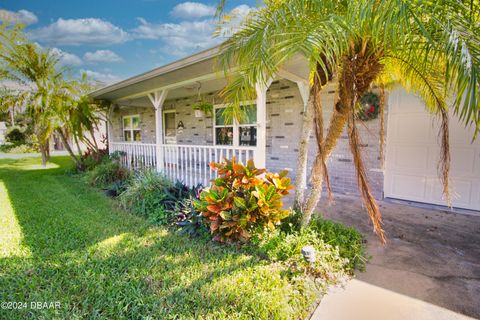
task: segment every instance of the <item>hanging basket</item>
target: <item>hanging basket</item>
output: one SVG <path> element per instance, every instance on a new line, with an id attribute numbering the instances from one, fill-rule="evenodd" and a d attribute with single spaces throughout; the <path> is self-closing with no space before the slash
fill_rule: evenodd
<path id="1" fill-rule="evenodd" d="M 203 111 L 199 109 L 195 109 L 194 112 L 196 118 L 201 118 L 205 116 L 205 115 L 204 111 Z"/>
<path id="2" fill-rule="evenodd" d="M 199 101 L 193 105 L 193 108 L 195 112 L 195 117 L 200 118 L 198 117 L 203 117 L 206 115 L 212 115 L 213 111 L 213 104 L 205 101 Z"/>

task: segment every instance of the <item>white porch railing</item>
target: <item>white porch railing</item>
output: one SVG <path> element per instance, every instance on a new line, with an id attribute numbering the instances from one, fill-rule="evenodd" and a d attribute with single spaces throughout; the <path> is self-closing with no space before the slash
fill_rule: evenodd
<path id="1" fill-rule="evenodd" d="M 110 143 L 109 149 L 109 153 L 111 154 L 116 151 L 120 151 L 126 154 L 121 158 L 121 163 L 126 167 L 133 169 L 151 168 L 155 168 L 157 163 L 156 156 L 156 144 L 130 143 L 124 142 L 126 143 Z"/>
<path id="2" fill-rule="evenodd" d="M 255 147 L 210 146 L 198 145 L 176 145 L 164 144 L 157 147 L 161 148 L 159 153 L 163 155 L 163 166 L 157 166 L 157 153 L 156 151 L 157 145 L 153 144 L 131 143 L 111 143 L 110 149 L 110 153 L 117 151 L 122 151 L 126 153 L 122 160 L 122 164 L 130 168 L 136 169 L 161 167 L 164 174 L 173 181 L 179 180 L 188 185 L 193 186 L 198 184 L 209 185 L 209 181 L 215 177 L 216 173 L 208 167 L 210 162 L 219 162 L 225 158 L 230 159 L 235 156 L 238 161 L 245 163 L 250 159 L 255 159 Z"/>

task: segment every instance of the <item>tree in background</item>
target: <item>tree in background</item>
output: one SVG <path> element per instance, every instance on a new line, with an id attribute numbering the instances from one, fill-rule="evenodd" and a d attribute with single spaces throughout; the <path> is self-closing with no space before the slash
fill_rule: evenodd
<path id="1" fill-rule="evenodd" d="M 68 79 L 67 74 L 68 68 L 60 68 L 58 64 L 59 57 L 50 50 L 29 42 L 20 27 L 3 25 L 0 28 L 0 42 L 2 46 L 0 50 L 0 78 L 11 81 L 29 89 L 21 92 L 9 91 L 9 100 L 26 105 L 26 113 L 31 120 L 33 127 L 33 132 L 37 140 L 42 157 L 42 164 L 45 165 L 49 158 L 49 142 L 54 132 L 58 133 L 66 149 L 79 169 L 83 167 L 83 156 L 78 142 L 82 142 L 98 153 L 98 144 L 95 138 L 94 132 L 102 120 L 105 106 L 100 104 L 91 104 L 87 97 L 90 86 L 85 76 L 80 79 Z M 69 136 L 76 143 L 79 154 L 74 153 Z M 9 107 L 8 100 L 4 100 L 3 107 Z"/>
<path id="2" fill-rule="evenodd" d="M 223 44 L 221 62 L 226 72 L 235 66 L 238 72 L 223 91 L 224 98 L 231 103 L 226 112 L 235 115 L 241 112 L 239 106 L 241 101 L 252 99 L 255 95 L 255 85 L 275 77 L 282 65 L 296 55 L 304 55 L 310 64 L 310 94 L 304 118 L 296 185 L 295 208 L 303 212 L 302 227 L 307 225 L 320 198 L 324 183 L 329 191 L 329 182 L 326 161 L 337 144 L 343 130 L 347 131 L 357 176 L 358 187 L 375 230 L 381 241 L 385 241 L 379 208 L 371 193 L 362 158 L 356 121 L 357 115 L 360 110 L 359 99 L 377 82 L 383 97 L 385 83 L 399 83 L 423 99 L 428 109 L 441 123 L 439 137 L 441 143 L 440 172 L 443 183 L 444 196 L 449 200 L 448 178 L 450 157 L 448 131 L 448 101 L 453 101 L 451 107 L 456 115 L 467 125 L 476 125 L 477 133 L 480 126 L 480 111 L 479 84 L 480 66 L 479 1 L 462 2 L 454 0 L 435 1 L 405 0 L 265 0 L 265 5 L 248 16 L 241 27 Z M 322 87 L 331 80 L 336 81 L 338 96 L 328 130 L 324 129 L 323 113 L 320 98 Z M 312 171 L 312 189 L 308 197 L 304 194 L 302 178 L 306 170 L 308 137 L 314 129 L 318 150 Z M 226 1 L 221 1 L 219 8 L 220 13 Z M 383 132 L 380 141 L 383 148 Z"/>

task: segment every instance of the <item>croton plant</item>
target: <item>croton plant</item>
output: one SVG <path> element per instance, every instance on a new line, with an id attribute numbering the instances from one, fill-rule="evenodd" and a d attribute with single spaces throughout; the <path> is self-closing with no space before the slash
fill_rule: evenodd
<path id="1" fill-rule="evenodd" d="M 286 177 L 288 172 L 270 173 L 263 169 L 256 168 L 253 161 L 249 160 L 246 166 L 236 161 L 235 157 L 230 160 L 226 159 L 221 163 L 211 163 L 210 167 L 218 173 L 218 177 L 212 181 L 212 186 L 201 191 L 200 198 L 195 203 L 196 210 L 202 212 L 205 221 L 209 224 L 210 230 L 216 240 L 224 242 L 240 241 L 244 242 L 248 240 L 254 231 L 261 231 L 266 228 L 273 230 L 284 219 L 289 216 L 290 211 L 282 209 L 283 205 L 281 201 L 282 197 L 288 194 L 292 188 L 290 179 Z"/>

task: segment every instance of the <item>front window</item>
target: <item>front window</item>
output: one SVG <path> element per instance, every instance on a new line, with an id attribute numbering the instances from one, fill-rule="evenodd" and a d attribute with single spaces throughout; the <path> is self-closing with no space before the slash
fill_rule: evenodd
<path id="1" fill-rule="evenodd" d="M 257 128 L 256 105 L 245 105 L 241 107 L 243 116 L 238 125 L 239 128 L 238 133 L 238 146 L 256 146 L 257 134 Z"/>
<path id="2" fill-rule="evenodd" d="M 215 140 L 216 145 L 250 146 L 256 146 L 257 136 L 256 104 L 241 106 L 242 112 L 242 120 L 227 121 L 223 113 L 226 107 L 219 107 L 215 109 L 215 124 L 214 128 Z"/>
<path id="3" fill-rule="evenodd" d="M 138 115 L 133 115 L 129 116 L 124 116 L 123 119 L 123 129 L 124 141 L 129 142 L 137 141 L 141 141 L 140 117 L 139 115 Z"/>

